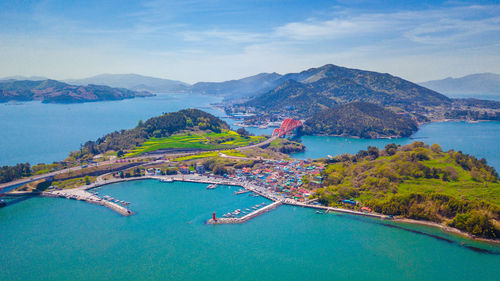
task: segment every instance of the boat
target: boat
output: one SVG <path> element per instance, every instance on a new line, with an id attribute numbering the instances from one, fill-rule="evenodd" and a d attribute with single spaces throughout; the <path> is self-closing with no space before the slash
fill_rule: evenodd
<path id="1" fill-rule="evenodd" d="M 212 185 L 208 185 L 207 188 L 208 189 L 215 189 L 217 186 L 217 184 L 210 184 Z"/>
<path id="2" fill-rule="evenodd" d="M 324 213 L 318 210 L 314 213 L 319 214 L 324 214 Z"/>
<path id="3" fill-rule="evenodd" d="M 245 193 L 249 192 L 249 190 L 241 189 L 237 191 L 234 193 L 236 195 Z"/>
<path id="4" fill-rule="evenodd" d="M 5 207 L 7 204 L 4 200 L 0 200 L 0 207 Z"/>
<path id="5" fill-rule="evenodd" d="M 163 178 L 159 181 L 161 182 L 165 182 L 168 183 L 173 182 L 173 179 Z"/>

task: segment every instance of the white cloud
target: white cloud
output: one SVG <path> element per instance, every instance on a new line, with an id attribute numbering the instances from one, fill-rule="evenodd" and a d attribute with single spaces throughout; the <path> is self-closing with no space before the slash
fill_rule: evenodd
<path id="1" fill-rule="evenodd" d="M 329 63 L 389 73 L 415 81 L 420 81 L 479 72 L 500 72 L 500 5 L 487 6 L 447 7 L 429 10 L 385 13 L 362 13 L 352 10 L 338 10 L 329 14 L 323 12 L 321 17 L 287 23 L 264 30 L 250 27 L 244 31 L 235 27 L 211 26 L 203 30 L 199 26 L 195 29 L 180 21 L 162 21 L 162 16 L 170 19 L 172 11 L 168 8 L 152 1 L 147 11 L 133 15 L 134 24 L 112 28 L 82 26 L 81 22 L 56 18 L 46 19 L 52 15 L 39 12 L 37 18 L 41 25 L 48 28 L 43 33 L 10 37 L 0 33 L 0 77 L 17 74 L 50 76 L 56 78 L 75 78 L 102 73 L 136 73 L 182 80 L 188 82 L 236 79 L 261 72 L 293 72 Z M 189 8 L 198 11 L 200 2 L 188 3 Z"/>

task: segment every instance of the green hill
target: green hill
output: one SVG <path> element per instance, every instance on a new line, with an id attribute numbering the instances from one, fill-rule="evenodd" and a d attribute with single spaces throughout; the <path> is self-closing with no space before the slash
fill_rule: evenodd
<path id="1" fill-rule="evenodd" d="M 331 108 L 325 109 L 315 114 L 304 123 L 303 131 L 305 134 L 320 135 L 331 135 L 354 136 L 364 138 L 399 137 L 407 137 L 418 130 L 417 123 L 409 118 L 398 114 L 374 104 L 363 102 L 355 102 L 347 104 L 338 105 Z"/>
<path id="2" fill-rule="evenodd" d="M 374 147 L 369 147 L 367 151 L 361 151 L 355 155 L 342 155 L 326 161 L 328 165 L 324 172 L 325 179 L 322 187 L 315 193 L 324 204 L 333 205 L 342 205 L 341 200 L 346 199 L 355 200 L 379 213 L 413 219 L 431 221 L 455 227 L 477 236 L 500 239 L 500 185 L 497 172 L 483 159 L 479 160 L 472 156 L 451 150 L 444 153 L 436 143 L 430 147 L 421 142 L 416 142 L 400 147 L 394 144 L 387 145 L 385 149 L 380 151 Z"/>
<path id="3" fill-rule="evenodd" d="M 106 86 L 97 85 L 77 86 L 71 85 L 54 80 L 31 81 L 27 80 L 20 81 L 12 80 L 0 82 L 0 102 L 17 101 L 28 101 L 39 100 L 45 103 L 75 103 L 99 101 L 128 99 L 138 97 L 152 96 L 152 94 L 145 92 L 138 92 L 120 88 L 113 88 Z"/>
<path id="4" fill-rule="evenodd" d="M 157 139 L 169 137 L 177 133 L 186 132 L 207 132 L 220 133 L 224 130 L 228 130 L 229 126 L 225 122 L 209 113 L 196 109 L 186 109 L 175 112 L 164 114 L 160 116 L 151 118 L 144 122 L 140 121 L 138 125 L 133 129 L 117 131 L 106 135 L 94 141 L 89 141 L 85 143 L 79 154 L 89 154 L 94 155 L 112 150 L 115 151 L 136 149 L 149 139 L 155 138 Z"/>
<path id="5" fill-rule="evenodd" d="M 185 152 L 209 150 L 228 149 L 255 144 L 263 141 L 266 137 L 258 136 L 241 135 L 235 131 L 231 131 L 227 123 L 218 118 L 213 115 L 197 109 L 187 109 L 176 112 L 168 113 L 160 116 L 151 118 L 144 122 L 140 121 L 138 125 L 133 129 L 117 131 L 106 135 L 94 141 L 87 141 L 80 150 L 72 153 L 66 161 L 70 162 L 90 160 L 93 156 L 100 154 L 105 154 L 111 152 L 118 152 L 118 156 L 124 155 L 128 157 L 136 156 L 148 153 Z"/>

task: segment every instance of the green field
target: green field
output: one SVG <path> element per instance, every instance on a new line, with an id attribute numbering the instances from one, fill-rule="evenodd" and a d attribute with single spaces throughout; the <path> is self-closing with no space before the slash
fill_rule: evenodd
<path id="1" fill-rule="evenodd" d="M 140 155 L 145 153 L 163 149 L 185 149 L 206 150 L 227 149 L 255 144 L 264 141 L 266 137 L 258 136 L 251 136 L 247 138 L 241 136 L 233 131 L 227 130 L 221 133 L 201 133 L 197 134 L 193 133 L 189 134 L 189 133 L 176 134 L 165 138 L 150 138 L 140 146 L 126 154 L 125 157 L 131 157 Z"/>
<path id="2" fill-rule="evenodd" d="M 176 158 L 171 161 L 183 161 L 199 159 L 211 157 L 215 157 L 220 156 L 218 151 L 210 151 L 208 152 L 203 152 L 192 155 L 185 156 Z M 246 157 L 248 156 L 238 151 L 232 150 L 222 150 L 220 153 L 222 153 L 229 156 L 242 157 Z"/>
<path id="3" fill-rule="evenodd" d="M 355 155 L 343 155 L 332 160 L 323 173 L 324 177 L 323 187 L 318 189 L 316 194 L 324 204 L 336 206 L 343 205 L 342 200 L 347 199 L 355 200 L 377 212 L 409 218 L 445 223 L 476 235 L 491 238 L 500 238 L 500 185 L 496 171 L 483 160 L 476 159 L 472 156 L 453 151 L 443 152 L 437 144 L 430 147 L 422 143 L 417 142 L 397 149 L 389 147 L 381 151 L 373 147 L 368 151 L 362 151 Z"/>

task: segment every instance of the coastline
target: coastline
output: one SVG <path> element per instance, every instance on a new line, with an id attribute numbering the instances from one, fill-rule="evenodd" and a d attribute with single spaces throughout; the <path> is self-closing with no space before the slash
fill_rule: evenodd
<path id="1" fill-rule="evenodd" d="M 500 246 L 500 239 L 492 239 L 477 237 L 473 235 L 456 228 L 452 227 L 442 224 L 430 221 L 424 221 L 405 218 L 394 218 L 393 221 L 396 222 L 405 224 L 420 225 L 432 227 L 441 229 L 445 233 L 457 235 L 463 238 L 470 239 L 468 240 L 483 242 L 497 246 Z"/>
<path id="2" fill-rule="evenodd" d="M 487 243 L 496 246 L 500 246 L 500 239 L 492 239 L 477 237 L 453 227 L 448 226 L 430 221 L 424 221 L 405 218 L 391 218 L 387 215 L 370 212 L 361 212 L 348 209 L 340 208 L 318 205 L 314 205 L 298 202 L 294 200 L 276 197 L 271 194 L 258 190 L 258 186 L 236 182 L 225 179 L 210 178 L 202 176 L 187 175 L 175 176 L 144 176 L 133 178 L 122 178 L 106 181 L 101 181 L 95 182 L 87 186 L 76 188 L 84 191 L 111 184 L 123 182 L 143 180 L 151 180 L 172 179 L 173 181 L 188 182 L 192 182 L 206 184 L 216 184 L 236 186 L 246 189 L 270 200 L 274 202 L 282 201 L 283 205 L 287 205 L 314 209 L 327 210 L 333 212 L 352 215 L 370 217 L 382 220 L 392 221 L 397 223 L 419 225 L 427 226 L 441 229 L 444 232 L 448 234 L 453 234 L 469 240 Z M 46 194 L 37 194 L 43 196 Z"/>

